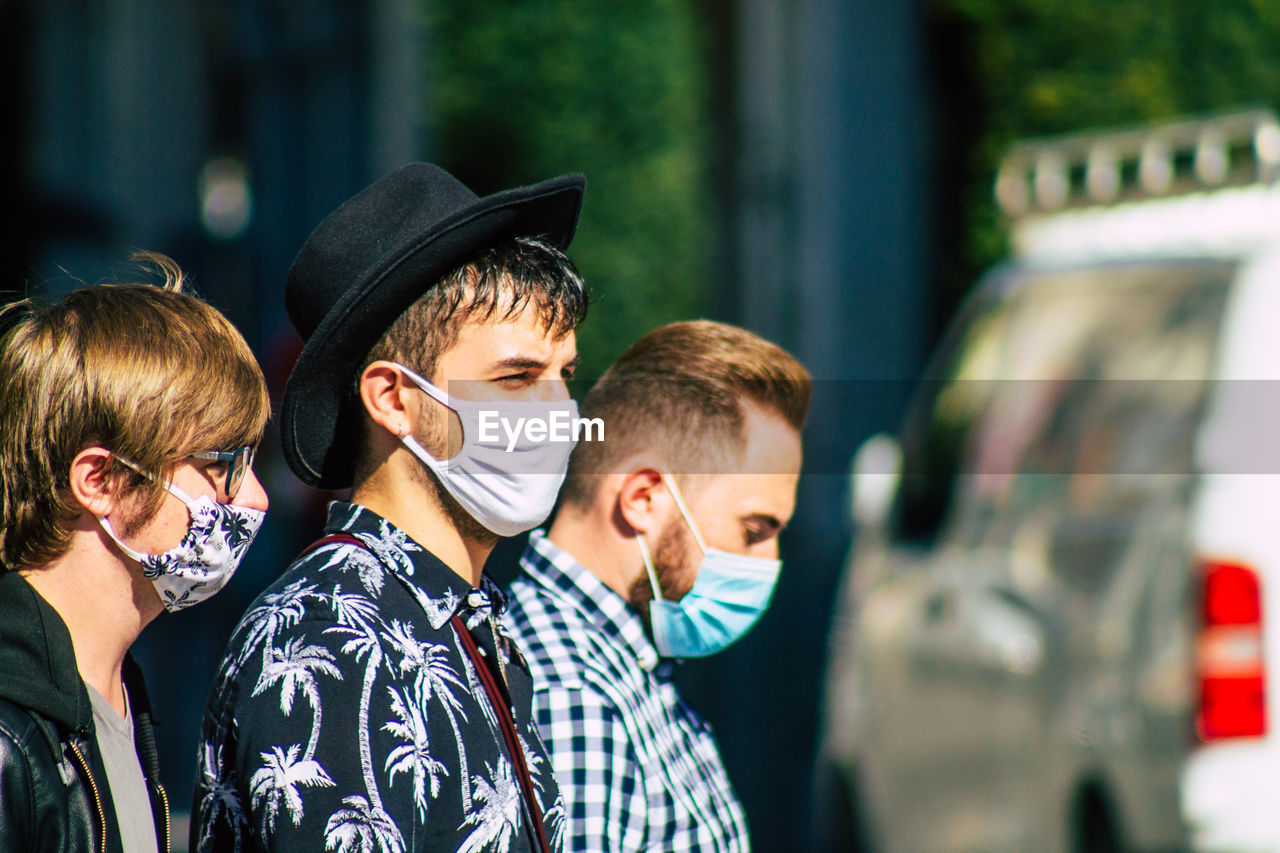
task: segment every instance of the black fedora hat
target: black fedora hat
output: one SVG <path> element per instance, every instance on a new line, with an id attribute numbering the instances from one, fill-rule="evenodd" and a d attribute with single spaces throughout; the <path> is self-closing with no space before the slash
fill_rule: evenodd
<path id="1" fill-rule="evenodd" d="M 425 291 L 474 254 L 502 240 L 520 236 L 541 236 L 563 250 L 575 232 L 585 181 L 575 173 L 481 198 L 437 165 L 413 162 L 377 181 L 345 202 L 314 229 L 292 264 L 285 290 L 286 312 L 305 344 L 287 382 L 280 413 L 283 452 L 292 471 L 308 485 L 337 490 L 352 485 L 360 404 L 353 383 L 358 363 L 397 317 Z"/>

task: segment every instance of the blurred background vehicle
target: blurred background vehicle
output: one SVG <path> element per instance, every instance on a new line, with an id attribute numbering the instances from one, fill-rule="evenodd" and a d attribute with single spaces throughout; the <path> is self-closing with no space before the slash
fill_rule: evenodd
<path id="1" fill-rule="evenodd" d="M 1122 130 L 1077 134 L 1016 144 L 1001 165 L 995 194 L 1012 223 L 1013 258 L 990 273 L 967 301 L 935 354 L 900 433 L 868 440 L 854 456 L 851 511 L 858 533 L 845 570 L 830 647 L 816 809 L 825 849 L 914 853 L 978 851 L 1280 851 L 1280 738 L 1275 731 L 1280 680 L 1280 293 L 1280 126 L 1273 112 L 1256 110 Z"/>

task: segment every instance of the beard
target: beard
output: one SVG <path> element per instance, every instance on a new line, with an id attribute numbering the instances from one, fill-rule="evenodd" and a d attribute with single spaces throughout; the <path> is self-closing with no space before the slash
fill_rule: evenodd
<path id="1" fill-rule="evenodd" d="M 440 508 L 453 526 L 464 540 L 489 548 L 494 547 L 501 537 L 482 525 L 451 495 L 433 471 L 419 462 L 413 469 L 412 478 L 423 487 L 428 500 Z M 428 429 L 425 435 L 415 437 L 424 449 L 433 455 L 436 449 L 443 448 L 448 452 L 449 442 L 448 427 L 438 425 L 436 429 Z"/>
<path id="2" fill-rule="evenodd" d="M 651 549 L 651 558 L 663 599 L 669 601 L 678 601 L 691 589 L 696 578 L 696 572 L 691 572 L 688 568 L 690 548 L 689 539 L 683 519 L 676 518 L 659 533 L 656 546 Z M 648 622 L 650 604 L 654 597 L 653 590 L 647 571 L 643 571 L 630 590 L 629 602 Z"/>

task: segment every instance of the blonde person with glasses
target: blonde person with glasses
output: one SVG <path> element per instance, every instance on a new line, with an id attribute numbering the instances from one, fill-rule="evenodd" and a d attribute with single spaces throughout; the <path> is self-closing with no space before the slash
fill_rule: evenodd
<path id="1" fill-rule="evenodd" d="M 250 465 L 270 410 L 263 375 L 242 336 L 217 310 L 184 291 L 183 274 L 170 259 L 151 254 L 134 257 L 159 267 L 165 283 L 84 286 L 51 303 L 27 300 L 0 309 L 0 850 L 146 853 L 170 849 L 169 800 L 160 783 L 147 694 L 129 649 L 143 628 L 162 612 L 184 609 L 213 595 L 227 582 L 261 524 L 268 500 Z"/>

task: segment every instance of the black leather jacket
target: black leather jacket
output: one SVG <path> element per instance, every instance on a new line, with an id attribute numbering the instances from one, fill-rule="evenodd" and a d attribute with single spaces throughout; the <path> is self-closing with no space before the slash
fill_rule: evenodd
<path id="1" fill-rule="evenodd" d="M 89 695 L 77 669 L 71 638 L 60 616 L 15 572 L 0 571 L 0 851 L 7 853 L 124 853 L 106 775 L 94 735 L 94 723 Z M 134 721 L 135 743 L 151 796 L 159 849 L 168 852 L 170 833 L 167 797 L 158 782 L 158 767 L 151 724 L 150 708 L 139 670 L 130 658 L 123 668 Z"/>

